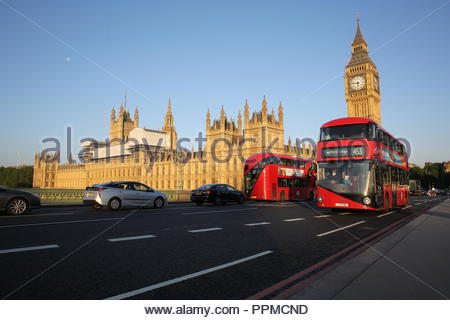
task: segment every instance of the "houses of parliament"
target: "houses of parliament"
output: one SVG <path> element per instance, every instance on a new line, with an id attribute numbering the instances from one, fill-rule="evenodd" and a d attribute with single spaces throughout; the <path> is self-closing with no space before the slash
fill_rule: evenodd
<path id="1" fill-rule="evenodd" d="M 292 142 L 290 137 L 286 145 L 284 134 L 284 110 L 282 104 L 270 111 L 265 96 L 258 111 L 250 112 L 250 107 L 246 101 L 243 107 L 243 116 L 240 111 L 235 120 L 227 116 L 223 106 L 218 119 L 213 119 L 208 109 L 205 122 L 205 145 L 195 150 L 187 150 L 177 145 L 178 138 L 170 99 L 162 128 L 157 131 L 139 127 L 139 112 L 136 107 L 133 118 L 125 106 L 121 106 L 117 113 L 113 107 L 110 117 L 109 139 L 105 141 L 86 141 L 82 143 L 82 162 L 60 164 L 56 154 L 36 153 L 34 165 L 33 188 L 83 189 L 91 185 L 109 181 L 131 180 L 141 182 L 160 190 L 190 190 L 209 183 L 225 183 L 240 189 L 244 188 L 243 170 L 245 159 L 254 154 L 265 151 L 311 159 L 315 159 L 315 151 L 311 144 Z M 375 65 L 369 55 L 368 46 L 361 32 L 358 20 L 356 33 L 353 41 L 351 58 L 345 69 L 344 77 L 348 116 L 371 118 L 380 123 L 380 101 L 379 76 Z"/>

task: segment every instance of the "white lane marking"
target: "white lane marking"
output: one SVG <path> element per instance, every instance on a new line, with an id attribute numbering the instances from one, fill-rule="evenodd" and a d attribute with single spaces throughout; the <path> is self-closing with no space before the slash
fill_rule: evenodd
<path id="1" fill-rule="evenodd" d="M 215 227 L 214 228 L 198 229 L 194 230 L 190 230 L 187 232 L 194 233 L 207 232 L 212 231 L 216 231 L 223 230 L 223 228 Z"/>
<path id="2" fill-rule="evenodd" d="M 68 224 L 76 223 L 95 222 L 107 221 L 120 220 L 124 218 L 106 218 L 104 219 L 99 219 L 79 220 L 66 221 L 56 222 L 38 223 L 20 224 L 10 225 L 6 225 L 0 226 L 0 228 L 4 228 L 23 227 L 40 226 L 47 225 Z"/>
<path id="3" fill-rule="evenodd" d="M 123 299 L 131 297 L 154 290 L 177 283 L 184 281 L 201 276 L 239 264 L 273 253 L 273 251 L 265 251 L 260 253 L 237 260 L 231 262 L 207 269 L 190 274 L 170 280 L 138 289 L 121 294 L 105 299 L 107 300 L 116 300 Z"/>
<path id="4" fill-rule="evenodd" d="M 396 211 L 389 211 L 389 212 L 382 214 L 378 215 L 377 218 L 380 218 L 391 214 L 395 212 Z"/>
<path id="5" fill-rule="evenodd" d="M 337 232 L 347 229 L 360 224 L 365 223 L 365 221 L 359 221 L 359 222 L 343 227 L 329 231 L 324 233 L 318 234 L 315 236 L 320 237 Z"/>
<path id="6" fill-rule="evenodd" d="M 330 215 L 318 215 L 314 216 L 314 218 L 327 218 L 332 216 Z"/>
<path id="7" fill-rule="evenodd" d="M 351 212 L 343 212 L 338 214 L 341 216 L 350 215 L 354 213 Z"/>
<path id="8" fill-rule="evenodd" d="M 408 205 L 403 208 L 404 209 L 406 209 L 412 207 L 412 205 Z"/>
<path id="9" fill-rule="evenodd" d="M 267 225 L 272 223 L 269 222 L 260 222 L 256 223 L 253 223 L 245 224 L 245 226 L 252 226 Z"/>
<path id="10" fill-rule="evenodd" d="M 133 236 L 127 237 L 115 238 L 107 239 L 108 241 L 113 242 L 124 241 L 135 240 L 151 238 L 155 238 L 157 236 L 151 235 L 142 235 L 140 236 Z"/>
<path id="11" fill-rule="evenodd" d="M 294 218 L 290 219 L 286 219 L 282 221 L 289 222 L 302 221 L 306 220 L 303 218 Z"/>
<path id="12" fill-rule="evenodd" d="M 55 248 L 59 248 L 59 246 L 57 245 L 44 245 L 42 246 L 25 247 L 21 248 L 8 249 L 0 250 L 0 254 L 12 253 L 17 252 L 23 252 L 28 251 L 41 250 Z"/>
<path id="13" fill-rule="evenodd" d="M 183 215 L 195 215 L 199 214 L 216 213 L 226 212 L 241 211 L 258 210 L 258 208 L 247 208 L 245 209 L 240 209 L 222 210 L 218 210 L 204 211 L 196 212 L 180 213 Z"/>

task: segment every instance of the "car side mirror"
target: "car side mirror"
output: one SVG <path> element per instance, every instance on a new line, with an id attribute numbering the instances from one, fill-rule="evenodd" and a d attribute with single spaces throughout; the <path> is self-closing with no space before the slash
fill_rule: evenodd
<path id="1" fill-rule="evenodd" d="M 149 189 L 148 192 L 154 192 L 154 190 L 153 189 Z"/>

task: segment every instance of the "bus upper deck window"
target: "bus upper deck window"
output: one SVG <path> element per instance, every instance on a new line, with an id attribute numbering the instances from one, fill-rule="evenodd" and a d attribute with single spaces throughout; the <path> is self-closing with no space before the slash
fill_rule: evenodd
<path id="1" fill-rule="evenodd" d="M 369 127 L 368 138 L 371 139 L 376 139 L 376 125 L 374 124 L 370 124 Z"/>

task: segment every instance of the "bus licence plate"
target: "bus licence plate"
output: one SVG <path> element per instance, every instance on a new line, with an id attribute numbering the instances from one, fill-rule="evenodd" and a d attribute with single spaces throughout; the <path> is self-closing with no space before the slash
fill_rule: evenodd
<path id="1" fill-rule="evenodd" d="M 348 203 L 335 203 L 335 206 L 340 207 L 348 207 L 349 206 Z"/>

